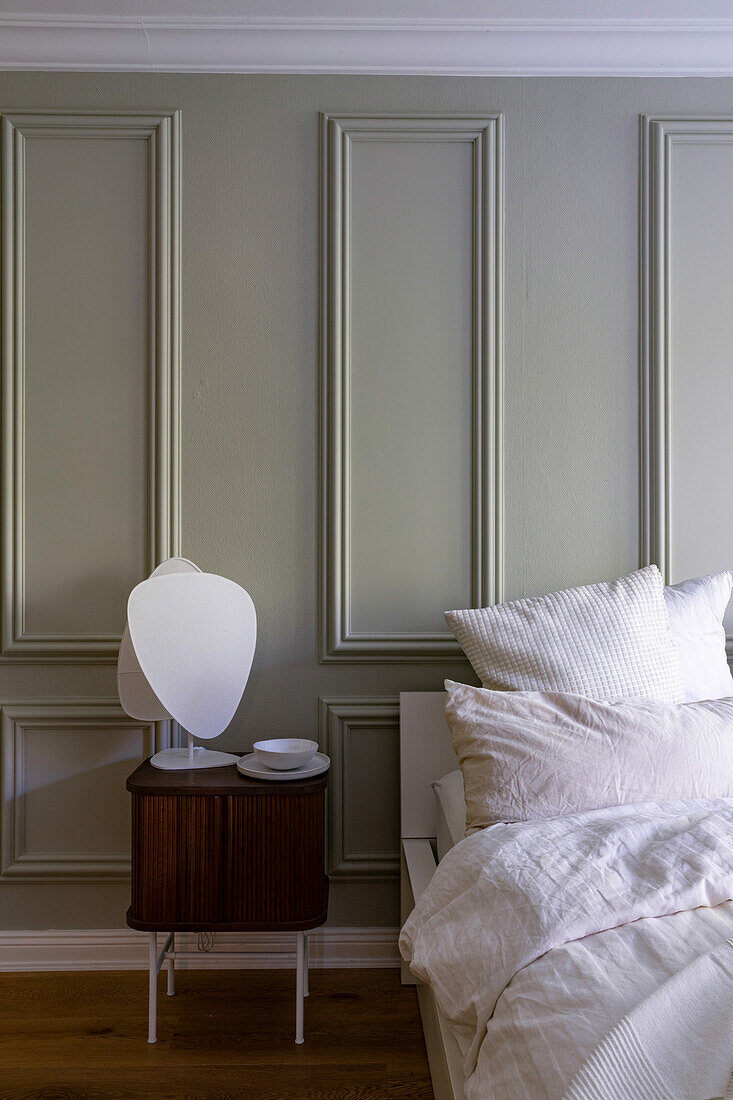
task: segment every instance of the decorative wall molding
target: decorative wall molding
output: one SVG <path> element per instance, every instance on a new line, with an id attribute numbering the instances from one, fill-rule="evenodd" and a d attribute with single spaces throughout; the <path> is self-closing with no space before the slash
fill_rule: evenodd
<path id="1" fill-rule="evenodd" d="M 0 972 L 21 971 L 146 970 L 148 966 L 148 935 L 128 929 L 95 930 L 60 931 L 0 931 Z M 399 930 L 395 928 L 343 928 L 326 926 L 309 932 L 310 966 L 316 968 L 397 968 L 400 958 L 397 943 Z M 214 949 L 176 963 L 176 969 L 280 969 L 294 967 L 295 935 L 291 933 L 243 933 L 216 934 Z M 177 936 L 177 941 L 185 951 L 196 950 L 196 935 L 183 933 Z M 253 952 L 235 961 L 229 956 L 222 960 L 217 958 L 217 950 Z M 292 946 L 293 960 L 282 953 Z"/>
<path id="2" fill-rule="evenodd" d="M 0 878 L 4 881 L 45 882 L 109 882 L 127 878 L 131 872 L 129 855 L 108 852 L 88 853 L 51 851 L 39 853 L 25 851 L 25 792 L 28 778 L 25 763 L 25 739 L 28 732 L 35 729 L 76 730 L 89 728 L 106 738 L 121 730 L 143 732 L 144 747 L 141 759 L 171 744 L 171 722 L 142 723 L 128 717 L 122 710 L 117 699 L 86 699 L 57 702 L 29 700 L 3 704 L 1 714 L 1 739 L 2 811 L 0 841 L 2 863 Z M 93 831 L 94 821 L 89 821 L 88 828 Z"/>
<path id="3" fill-rule="evenodd" d="M 725 76 L 733 74 L 733 20 L 613 18 L 497 19 L 403 18 L 156 17 L 4 14 L 0 19 L 0 69 L 187 71 L 199 72 L 388 73 L 531 76 L 560 75 L 675 76 Z"/>
<path id="4" fill-rule="evenodd" d="M 640 299 L 641 519 L 641 564 L 656 563 L 668 581 L 673 575 L 671 536 L 672 500 L 671 451 L 671 350 L 670 259 L 672 242 L 670 236 L 670 158 L 672 146 L 679 142 L 689 143 L 733 142 L 733 116 L 659 117 L 642 116 L 640 130 L 641 164 L 640 208 L 641 245 L 640 250 Z M 728 634 L 728 655 L 733 657 L 733 634 Z"/>
<path id="5" fill-rule="evenodd" d="M 351 782 L 355 779 L 362 786 L 364 778 L 351 776 L 348 738 L 355 728 L 380 727 L 393 731 L 397 744 L 399 737 L 399 698 L 381 696 L 323 698 L 319 699 L 319 741 L 331 759 L 331 773 L 328 791 L 327 847 L 329 876 L 340 881 L 369 881 L 396 880 L 399 876 L 400 852 L 397 837 L 394 850 L 373 852 L 356 849 L 349 837 L 350 832 L 349 813 L 355 793 Z M 399 799 L 399 777 L 395 776 L 395 798 Z M 378 783 L 380 777 L 372 775 L 372 779 Z M 384 797 L 384 790 L 380 788 L 380 795 Z"/>
<path id="6" fill-rule="evenodd" d="M 175 111 L 156 114 L 47 111 L 11 111 L 0 115 L 2 158 L 2 252 L 1 256 L 3 336 L 0 369 L 2 380 L 2 658 L 48 661 L 99 662 L 116 660 L 120 635 L 28 634 L 25 624 L 24 442 L 25 144 L 33 136 L 141 139 L 149 143 L 149 245 L 150 251 L 148 465 L 148 563 L 151 571 L 158 562 L 177 552 L 179 541 L 180 182 L 180 113 Z"/>
<path id="7" fill-rule="evenodd" d="M 483 606 L 501 598 L 503 572 L 502 549 L 502 510 L 503 186 L 503 131 L 501 115 L 470 116 L 430 115 L 324 116 L 322 120 L 321 216 L 320 587 L 320 658 L 323 663 L 346 662 L 434 661 L 463 654 L 450 632 L 420 633 L 353 633 L 350 626 L 349 497 L 348 385 L 350 365 L 349 316 L 349 150 L 352 142 L 363 140 L 405 141 L 426 140 L 471 143 L 473 162 L 472 236 L 473 240 L 472 371 L 471 605 Z"/>
<path id="8" fill-rule="evenodd" d="M 664 187 L 664 121 L 640 116 L 640 303 L 640 433 L 641 455 L 640 508 L 640 564 L 657 564 L 665 577 L 669 575 L 667 538 L 668 530 L 668 467 L 667 456 L 669 419 L 668 402 L 669 380 L 665 349 L 661 341 L 667 310 L 667 294 L 664 286 L 667 248 L 666 204 L 662 198 Z"/>

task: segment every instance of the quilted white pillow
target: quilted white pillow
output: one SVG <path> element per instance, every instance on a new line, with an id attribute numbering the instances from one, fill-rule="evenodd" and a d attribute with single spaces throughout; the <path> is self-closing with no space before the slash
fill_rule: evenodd
<path id="1" fill-rule="evenodd" d="M 691 579 L 664 589 L 664 597 L 669 618 L 673 641 L 681 671 L 685 701 L 733 697 L 733 680 L 726 656 L 726 641 L 723 618 L 730 599 L 733 586 L 733 573 L 723 572 L 717 574 Z"/>
<path id="2" fill-rule="evenodd" d="M 565 814 L 624 804 L 697 798 L 733 796 L 733 699 L 701 701 L 678 705 L 648 701 L 624 701 L 612 704 L 572 694 L 532 692 L 499 692 L 446 681 L 446 717 L 464 778 L 467 832 L 501 821 L 543 820 Z"/>
<path id="3" fill-rule="evenodd" d="M 649 566 L 614 581 L 588 585 L 542 596 L 522 599 L 484 608 L 450 611 L 444 617 L 485 687 L 501 690 L 539 690 L 569 692 L 604 699 L 627 698 L 651 698 L 674 702 L 682 701 L 684 694 L 680 669 L 672 641 L 664 598 L 662 577 L 656 566 Z"/>

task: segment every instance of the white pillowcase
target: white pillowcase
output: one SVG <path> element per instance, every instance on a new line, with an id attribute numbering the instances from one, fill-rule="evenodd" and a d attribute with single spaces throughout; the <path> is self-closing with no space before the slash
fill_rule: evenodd
<path id="1" fill-rule="evenodd" d="M 501 821 L 541 820 L 572 813 L 624 804 L 697 798 L 733 796 L 733 699 L 702 701 L 678 705 L 658 702 L 623 702 L 611 704 L 572 694 L 532 692 L 499 692 L 446 681 L 446 717 L 464 778 L 467 832 Z"/>
<path id="2" fill-rule="evenodd" d="M 681 672 L 685 702 L 733 696 L 733 678 L 727 661 L 725 631 L 723 625 L 723 617 L 730 599 L 733 586 L 733 573 L 723 572 L 717 574 L 691 579 L 664 589 L 664 597 L 669 619 L 673 642 Z"/>
<path id="3" fill-rule="evenodd" d="M 574 588 L 538 597 L 525 598 L 480 609 L 447 611 L 445 618 L 485 687 L 501 690 L 543 690 L 569 692 L 602 699 L 649 698 L 681 702 L 684 696 L 681 673 L 673 644 L 664 598 L 662 577 L 656 566 L 649 566 L 616 580 Z"/>

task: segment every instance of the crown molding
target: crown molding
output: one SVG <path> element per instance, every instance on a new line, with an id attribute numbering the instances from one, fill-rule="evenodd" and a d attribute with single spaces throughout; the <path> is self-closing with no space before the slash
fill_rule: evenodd
<path id="1" fill-rule="evenodd" d="M 230 73 L 316 73 L 541 76 L 733 76 L 733 20 L 596 19 L 541 19 L 531 20 L 251 18 L 24 15 L 0 14 L 0 70 L 148 71 Z"/>

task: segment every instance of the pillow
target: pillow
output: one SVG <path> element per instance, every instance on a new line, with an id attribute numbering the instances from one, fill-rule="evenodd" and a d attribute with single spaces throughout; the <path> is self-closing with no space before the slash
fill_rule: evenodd
<path id="1" fill-rule="evenodd" d="M 436 801 L 438 861 L 442 860 L 445 854 L 465 836 L 466 812 L 462 773 L 459 768 L 431 784 Z"/>
<path id="2" fill-rule="evenodd" d="M 648 701 L 607 703 L 572 694 L 531 692 L 499 692 L 446 681 L 446 717 L 464 778 L 467 833 L 499 821 L 541 820 L 576 812 L 638 802 L 733 796 L 733 699 L 702 701 L 678 705 Z"/>
<path id="3" fill-rule="evenodd" d="M 656 566 L 649 566 L 614 581 L 588 585 L 538 597 L 527 598 L 483 608 L 446 612 L 445 619 L 486 688 L 569 692 L 604 699 L 629 698 L 653 698 L 673 702 L 682 702 L 684 691 L 665 606 L 662 577 Z"/>
<path id="4" fill-rule="evenodd" d="M 733 589 L 733 573 L 724 572 L 692 579 L 664 589 L 664 597 L 682 678 L 684 702 L 733 696 L 733 678 L 727 661 L 725 632 L 722 621 Z"/>

